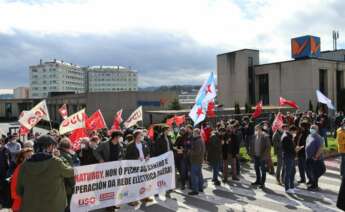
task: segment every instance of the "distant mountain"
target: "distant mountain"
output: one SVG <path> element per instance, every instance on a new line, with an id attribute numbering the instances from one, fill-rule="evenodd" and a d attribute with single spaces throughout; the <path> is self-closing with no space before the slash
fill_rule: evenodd
<path id="1" fill-rule="evenodd" d="M 13 99 L 14 97 L 14 95 L 12 94 L 0 94 L 0 99 Z"/>
<path id="2" fill-rule="evenodd" d="M 175 85 L 171 86 L 167 86 L 151 87 L 139 88 L 140 91 L 174 91 L 178 93 L 186 92 L 188 93 L 197 92 L 199 89 L 201 85 Z"/>

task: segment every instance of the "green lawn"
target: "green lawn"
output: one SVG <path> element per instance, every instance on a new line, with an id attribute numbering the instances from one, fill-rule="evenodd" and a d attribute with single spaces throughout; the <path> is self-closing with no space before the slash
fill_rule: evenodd
<path id="1" fill-rule="evenodd" d="M 326 153 L 331 152 L 337 151 L 337 144 L 335 138 L 331 137 L 328 137 L 328 147 L 324 149 Z M 249 155 L 248 155 L 245 147 L 241 147 L 240 150 L 240 158 L 241 158 L 246 161 L 250 161 L 251 159 Z M 272 159 L 273 163 L 277 162 L 277 158 L 274 154 L 273 147 L 271 151 Z"/>

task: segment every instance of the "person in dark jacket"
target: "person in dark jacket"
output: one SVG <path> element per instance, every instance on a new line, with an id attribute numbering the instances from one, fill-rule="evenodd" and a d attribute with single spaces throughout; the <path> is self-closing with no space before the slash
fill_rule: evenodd
<path id="1" fill-rule="evenodd" d="M 11 176 L 10 175 L 11 155 L 10 151 L 5 147 L 5 140 L 4 138 L 0 138 L 0 204 L 5 208 L 11 208 L 10 189 L 9 183 L 6 179 Z"/>
<path id="2" fill-rule="evenodd" d="M 176 140 L 175 145 L 175 150 L 176 154 L 175 161 L 176 162 L 178 171 L 179 171 L 181 183 L 181 190 L 184 190 L 187 182 L 188 182 L 188 178 L 190 171 L 190 161 L 188 156 L 189 148 L 191 141 L 191 137 L 186 128 L 181 128 L 180 131 L 179 135 Z"/>
<path id="3" fill-rule="evenodd" d="M 217 131 L 213 131 L 211 135 L 207 150 L 208 151 L 208 155 L 207 159 L 211 166 L 213 171 L 213 176 L 212 180 L 217 187 L 221 184 L 219 180 L 218 181 L 219 169 L 221 164 L 222 156 L 222 145 L 224 142 L 225 128 L 221 128 Z"/>
<path id="4" fill-rule="evenodd" d="M 272 141 L 274 149 L 274 153 L 277 157 L 277 162 L 276 175 L 276 179 L 278 184 L 281 185 L 284 183 L 284 174 L 283 161 L 283 157 L 281 140 L 283 133 L 288 130 L 288 127 L 285 123 L 280 130 L 279 128 L 273 135 Z"/>
<path id="5" fill-rule="evenodd" d="M 297 133 L 297 129 L 295 125 L 291 125 L 288 131 L 284 132 L 282 136 L 282 149 L 284 161 L 285 177 L 284 183 L 285 187 L 285 191 L 288 193 L 293 193 L 295 192 L 294 187 L 295 189 L 294 181 L 295 171 L 295 167 L 296 147 L 294 142 L 294 138 L 295 138 Z"/>
<path id="6" fill-rule="evenodd" d="M 133 141 L 127 145 L 126 156 L 124 157 L 128 160 L 138 160 L 142 161 L 145 160 L 149 160 L 150 156 L 150 150 L 147 145 L 145 141 L 144 143 L 144 135 L 142 131 L 141 130 L 137 130 L 133 132 L 134 136 L 134 141 Z M 146 203 L 148 202 L 152 202 L 154 200 L 150 198 L 144 198 L 142 201 Z M 132 206 L 136 206 L 140 203 L 136 202 L 132 202 L 128 204 Z"/>
<path id="7" fill-rule="evenodd" d="M 59 144 L 60 158 L 66 165 L 72 167 L 77 166 L 80 164 L 79 160 L 74 152 L 71 151 L 71 146 L 70 142 L 71 142 L 68 138 L 64 138 L 62 139 L 61 139 Z M 75 184 L 74 177 L 70 177 L 72 178 L 67 178 L 64 180 L 66 191 L 67 197 L 67 201 L 68 205 L 65 210 L 65 212 L 69 212 L 70 204 L 71 199 L 73 194 Z"/>
<path id="8" fill-rule="evenodd" d="M 120 131 L 113 131 L 111 135 L 111 138 L 107 141 L 99 144 L 97 148 L 94 153 L 95 157 L 98 161 L 100 163 L 106 162 L 117 161 L 122 160 L 124 157 L 124 152 L 122 143 L 123 141 L 123 133 Z"/>
<path id="9" fill-rule="evenodd" d="M 67 165 L 59 158 L 52 155 L 56 153 L 56 142 L 51 136 L 45 135 L 39 137 L 37 140 L 37 150 L 40 151 L 36 153 L 28 160 L 27 160 L 22 164 L 19 172 L 16 190 L 18 195 L 22 198 L 22 202 L 20 211 L 31 212 L 45 211 L 54 212 L 60 212 L 64 211 L 67 205 L 67 197 L 64 182 L 64 178 L 70 178 L 74 176 L 74 172 L 73 168 Z"/>
<path id="10" fill-rule="evenodd" d="M 236 123 L 232 123 L 229 127 L 228 150 L 228 157 L 230 158 L 231 162 L 232 180 L 237 181 L 239 180 L 237 171 L 237 161 L 239 157 L 240 141 L 238 136 L 236 132 Z M 225 179 L 226 180 L 227 180 L 226 176 Z M 224 172 L 227 173 L 227 172 L 228 171 Z"/>
<path id="11" fill-rule="evenodd" d="M 309 135 L 309 130 L 310 126 L 309 122 L 302 121 L 300 125 L 300 129 L 301 129 L 299 138 L 298 139 L 297 144 L 296 146 L 298 150 L 297 154 L 298 162 L 298 166 L 300 177 L 300 181 L 299 179 L 298 183 L 306 183 L 306 178 L 305 174 L 306 170 L 306 160 L 305 147 L 307 138 Z"/>
<path id="12" fill-rule="evenodd" d="M 191 172 L 192 192 L 187 193 L 190 195 L 198 195 L 199 192 L 203 192 L 203 181 L 204 183 L 202 172 L 202 164 L 204 159 L 205 151 L 205 143 L 202 141 L 200 133 L 200 129 L 196 128 L 193 131 L 193 137 L 191 145 L 191 149 L 189 153 L 190 154 L 191 168 Z"/>
<path id="13" fill-rule="evenodd" d="M 99 138 L 97 137 L 92 137 L 91 139 L 87 138 L 82 139 L 81 142 L 81 148 L 77 153 L 80 159 L 80 163 L 82 166 L 85 165 L 89 165 L 98 163 L 98 161 L 95 156 L 95 150 L 97 149 Z"/>
<path id="14" fill-rule="evenodd" d="M 170 137 L 169 139 L 169 134 L 170 130 L 169 127 L 165 127 L 162 129 L 163 131 L 157 141 L 157 142 L 154 143 L 154 147 L 155 151 L 153 156 L 159 156 L 169 151 L 173 150 L 173 146 Z"/>

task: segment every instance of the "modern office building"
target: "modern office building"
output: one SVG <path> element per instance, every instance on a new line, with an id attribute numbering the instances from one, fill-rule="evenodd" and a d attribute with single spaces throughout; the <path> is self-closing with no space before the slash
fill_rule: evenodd
<path id="1" fill-rule="evenodd" d="M 106 92 L 129 91 L 138 91 L 138 76 L 136 71 L 129 68 L 124 67 L 120 66 L 93 66 L 85 69 L 86 71 L 86 90 L 89 92 Z"/>
<path id="2" fill-rule="evenodd" d="M 29 67 L 30 71 L 30 98 L 43 98 L 47 97 L 49 93 L 54 92 L 66 92 L 83 93 L 85 90 L 85 80 L 84 71 L 77 65 L 53 59 L 55 60 L 45 62 L 43 63 L 41 59 L 39 65 L 33 65 Z"/>
<path id="3" fill-rule="evenodd" d="M 318 89 L 330 98 L 338 108 L 345 106 L 341 102 L 344 95 L 345 65 L 345 50 L 326 51 L 320 52 L 320 39 L 313 36 L 304 36 L 291 40 L 292 60 L 262 64 L 259 63 L 259 50 L 245 49 L 218 55 L 217 58 L 218 102 L 226 107 L 233 107 L 235 103 L 239 103 L 241 107 L 246 104 L 255 105 L 258 101 L 262 100 L 265 105 L 278 105 L 279 97 L 282 97 L 296 101 L 303 110 L 308 110 L 310 101 L 314 106 L 317 104 L 316 91 Z"/>
<path id="4" fill-rule="evenodd" d="M 29 88 L 27 87 L 18 87 L 13 90 L 14 98 L 17 99 L 24 99 L 29 98 Z"/>

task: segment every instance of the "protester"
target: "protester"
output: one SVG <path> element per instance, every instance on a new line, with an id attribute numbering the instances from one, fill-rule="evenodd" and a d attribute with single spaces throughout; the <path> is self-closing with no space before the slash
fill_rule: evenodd
<path id="1" fill-rule="evenodd" d="M 284 124 L 281 129 L 277 129 L 273 136 L 272 141 L 274 149 L 274 153 L 277 157 L 276 179 L 276 180 L 279 185 L 282 185 L 284 182 L 284 177 L 283 158 L 283 153 L 281 140 L 283 133 L 287 131 L 288 130 L 288 126 L 285 124 Z"/>
<path id="2" fill-rule="evenodd" d="M 184 127 L 180 129 L 180 131 L 179 135 L 177 138 L 175 144 L 175 153 L 176 151 L 175 161 L 180 176 L 181 190 L 184 190 L 189 178 L 190 168 L 190 161 L 188 156 L 189 154 L 190 138 L 191 138 L 189 134 L 186 129 Z"/>
<path id="3" fill-rule="evenodd" d="M 251 146 L 251 155 L 253 159 L 254 157 L 254 165 L 256 176 L 256 181 L 251 185 L 258 186 L 260 187 L 258 188 L 265 188 L 266 174 L 267 165 L 267 161 L 269 157 L 270 144 L 269 135 L 263 131 L 263 130 L 262 126 L 258 125 L 255 128 L 255 138 Z"/>
<path id="4" fill-rule="evenodd" d="M 12 206 L 12 211 L 14 212 L 18 212 L 20 211 L 21 203 L 21 197 L 16 193 L 16 189 L 17 185 L 18 175 L 21 165 L 23 162 L 31 157 L 33 153 L 33 149 L 31 148 L 23 148 L 17 156 L 16 163 L 16 167 L 13 174 L 11 178 L 11 190 Z"/>
<path id="5" fill-rule="evenodd" d="M 89 165 L 98 163 L 98 161 L 95 156 L 95 151 L 97 147 L 99 140 L 99 138 L 95 136 L 90 139 L 91 138 L 84 138 L 80 140 L 80 150 L 77 151 L 78 156 L 80 159 L 80 165 Z"/>
<path id="6" fill-rule="evenodd" d="M 341 124 L 341 127 L 337 130 L 337 134 L 336 138 L 338 147 L 338 151 L 341 157 L 341 160 L 340 173 L 342 177 L 345 177 L 345 119 L 344 119 Z"/>
<path id="7" fill-rule="evenodd" d="M 123 139 L 123 133 L 120 131 L 115 131 L 111 133 L 111 139 L 107 141 L 99 144 L 94 153 L 95 158 L 97 159 L 99 163 L 114 161 L 118 161 L 124 159 L 125 154 L 124 156 L 123 143 L 122 145 Z"/>
<path id="8" fill-rule="evenodd" d="M 153 156 L 159 156 L 169 151 L 173 150 L 173 146 L 170 137 L 169 138 L 170 128 L 168 127 L 163 127 L 162 132 L 157 140 L 154 144 L 154 151 Z"/>
<path id="9" fill-rule="evenodd" d="M 207 150 L 208 152 L 208 156 L 207 158 L 212 168 L 213 174 L 212 180 L 213 182 L 216 186 L 220 186 L 221 183 L 218 179 L 219 173 L 219 169 L 221 165 L 222 155 L 222 145 L 224 142 L 225 128 L 221 128 L 217 130 L 219 131 L 213 131 L 211 135 Z"/>
<path id="10" fill-rule="evenodd" d="M 80 165 L 80 161 L 76 154 L 71 150 L 71 142 L 67 137 L 61 139 L 58 146 L 59 146 L 59 151 L 60 155 L 59 156 L 62 161 L 68 166 L 73 167 L 78 166 Z M 72 178 L 65 178 L 64 180 L 67 198 L 67 202 L 68 206 L 66 207 L 65 212 L 69 212 L 70 204 L 71 199 L 73 194 L 75 184 L 74 177 L 70 177 Z"/>
<path id="11" fill-rule="evenodd" d="M 203 184 L 204 182 L 202 172 L 202 165 L 205 153 L 205 143 L 202 141 L 200 133 L 200 129 L 196 128 L 193 131 L 193 138 L 191 144 L 191 149 L 189 153 L 190 154 L 191 168 L 191 173 L 192 191 L 187 194 L 192 195 L 198 195 L 199 192 L 203 192 Z"/>
<path id="12" fill-rule="evenodd" d="M 147 160 L 150 158 L 150 151 L 147 145 L 144 141 L 144 136 L 141 130 L 138 130 L 134 131 L 134 141 L 128 144 L 126 154 L 126 159 L 131 160 L 138 160 L 142 161 Z M 151 202 L 154 200 L 150 198 L 144 198 L 142 201 L 145 203 Z M 132 202 L 128 204 L 135 207 L 140 203 L 138 202 Z"/>
<path id="13" fill-rule="evenodd" d="M 298 162 L 298 166 L 300 178 L 301 179 L 297 182 L 300 183 L 306 183 L 306 158 L 305 149 L 307 137 L 309 136 L 310 123 L 306 120 L 304 121 L 302 121 L 300 125 L 300 134 L 298 137 L 297 145 L 296 146 Z"/>
<path id="14" fill-rule="evenodd" d="M 11 155 L 10 174 L 11 172 L 11 175 L 14 170 L 17 154 L 19 154 L 20 151 L 22 147 L 21 146 L 18 142 L 17 139 L 17 134 L 13 134 L 12 136 L 9 136 L 9 141 L 5 146 L 9 151 Z"/>
<path id="15" fill-rule="evenodd" d="M 238 177 L 237 162 L 239 155 L 240 142 L 236 133 L 236 121 L 234 121 L 228 126 L 227 130 L 227 134 L 228 134 L 226 142 L 227 142 L 227 160 L 224 161 L 224 171 L 223 169 L 224 177 L 224 181 L 227 182 L 228 169 L 228 165 L 230 161 L 231 166 L 232 176 L 232 180 L 237 181 L 240 179 Z"/>
<path id="16" fill-rule="evenodd" d="M 285 176 L 284 184 L 285 186 L 285 192 L 290 193 L 295 193 L 294 176 L 295 178 L 295 164 L 296 150 L 296 146 L 294 142 L 295 136 L 296 138 L 297 128 L 293 125 L 291 125 L 288 131 L 284 132 L 281 139 L 282 139 L 282 148 L 284 165 L 285 172 L 284 170 Z"/>
<path id="17" fill-rule="evenodd" d="M 307 184 L 309 190 L 318 190 L 318 180 L 321 175 L 325 172 L 325 169 L 322 154 L 324 142 L 323 138 L 318 134 L 318 130 L 319 130 L 317 125 L 312 125 L 310 129 L 310 134 L 307 139 L 306 144 L 305 150 L 306 152 L 306 160 L 307 176 L 309 180 Z"/>
<path id="18" fill-rule="evenodd" d="M 0 139 L 0 204 L 5 208 L 9 208 L 11 207 L 10 188 L 9 184 L 7 180 L 11 175 L 10 175 L 11 155 L 10 151 L 6 148 L 5 141 L 5 139 L 1 138 Z"/>
<path id="19" fill-rule="evenodd" d="M 64 184 L 64 179 L 74 177 L 74 172 L 72 167 L 68 166 L 60 159 L 52 155 L 56 150 L 57 142 L 50 136 L 44 135 L 37 138 L 37 143 L 39 152 L 37 152 L 28 160 L 24 162 L 21 166 L 18 176 L 17 186 L 16 190 L 18 195 L 22 198 L 22 203 L 20 211 L 31 212 L 45 211 L 58 212 L 64 211 L 67 205 L 67 197 Z"/>

